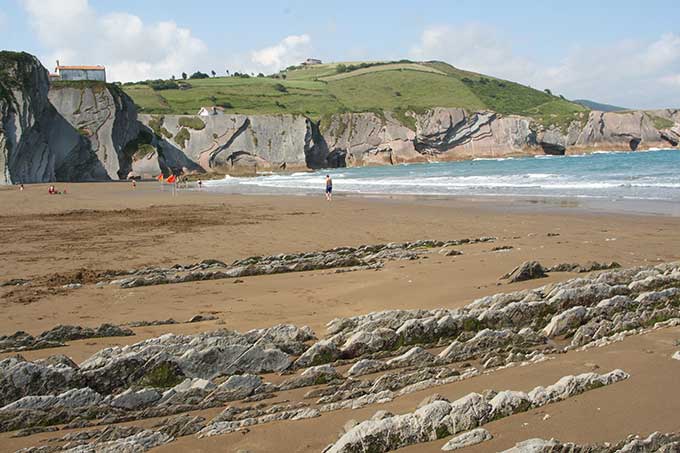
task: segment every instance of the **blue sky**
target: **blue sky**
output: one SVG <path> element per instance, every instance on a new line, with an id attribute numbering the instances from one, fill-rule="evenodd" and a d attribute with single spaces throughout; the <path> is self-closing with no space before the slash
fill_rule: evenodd
<path id="1" fill-rule="evenodd" d="M 584 97 L 625 106 L 650 108 L 680 105 L 680 0 L 560 1 L 392 1 L 260 1 L 242 2 L 230 1 L 117 0 L 0 0 L 0 49 L 25 50 L 36 55 L 50 68 L 57 57 L 65 64 L 105 64 L 110 78 L 123 81 L 172 75 L 197 70 L 222 72 L 226 69 L 270 73 L 310 56 L 332 61 L 399 59 L 442 59 L 454 65 L 553 90 L 571 98 Z"/>

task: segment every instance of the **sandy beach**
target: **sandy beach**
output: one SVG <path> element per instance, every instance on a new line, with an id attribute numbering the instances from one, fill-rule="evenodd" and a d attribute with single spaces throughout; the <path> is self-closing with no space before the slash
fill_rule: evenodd
<path id="1" fill-rule="evenodd" d="M 615 262 L 625 269 L 680 260 L 680 216 L 640 213 L 576 200 L 424 198 L 407 197 L 381 198 L 338 196 L 330 203 L 320 196 L 231 195 L 186 189 L 174 196 L 154 182 L 142 182 L 134 189 L 126 183 L 59 184 L 65 195 L 47 195 L 47 185 L 31 185 L 21 192 L 14 187 L 0 189 L 0 282 L 19 278 L 31 284 L 0 287 L 0 336 L 22 331 L 35 336 L 60 324 L 95 328 L 105 322 L 116 325 L 173 318 L 178 324 L 131 327 L 134 335 L 68 341 L 64 347 L 20 351 L 24 359 L 32 361 L 63 353 L 78 364 L 103 348 L 132 344 L 169 333 L 194 334 L 225 328 L 241 332 L 284 324 L 310 327 L 318 338 L 326 337 L 326 324 L 333 319 L 389 310 L 461 308 L 480 297 L 535 288 L 587 275 L 575 272 L 549 272 L 547 277 L 510 284 L 499 277 L 526 261 L 535 260 L 547 267 L 562 263 Z M 469 393 L 488 389 L 528 391 L 538 385 L 548 386 L 565 375 L 619 368 L 630 374 L 629 380 L 486 424 L 494 439 L 463 451 L 500 451 L 532 436 L 584 443 L 623 440 L 627 435 L 680 430 L 680 399 L 677 390 L 680 362 L 669 358 L 679 348 L 680 326 L 659 329 L 599 348 L 550 355 L 550 360 L 521 367 L 512 367 L 404 395 L 386 403 L 326 412 L 315 418 L 271 422 L 212 437 L 183 436 L 152 451 L 297 451 L 320 451 L 337 440 L 347 420 L 366 421 L 379 409 L 397 413 L 412 412 L 423 398 L 438 393 L 452 401 Z M 340 247 L 392 243 L 432 239 L 446 241 L 487 237 L 495 240 L 455 246 L 462 254 L 450 257 L 435 250 L 416 259 L 385 260 L 384 266 L 339 273 L 326 269 L 125 288 L 115 285 L 97 285 L 103 275 L 154 266 L 171 267 L 213 259 L 227 263 L 252 256 L 313 252 Z M 67 429 L 12 438 L 12 432 L 0 433 L 0 452 L 47 444 L 46 440 L 71 432 Z M 314 401 L 302 397 L 310 388 L 280 391 L 264 403 Z M 445 439 L 408 446 L 403 451 L 440 451 Z M 187 412 L 210 420 L 230 404 Z M 157 418 L 125 422 L 131 426 L 152 427 Z M 261 373 L 265 379 L 275 384 L 286 378 L 277 373 Z M 197 314 L 215 319 L 190 323 L 185 322 Z M 341 362 L 337 367 L 346 371 L 350 364 Z M 18 353 L 4 352 L 0 360 Z M 79 287 L 64 287 L 76 281 Z"/>

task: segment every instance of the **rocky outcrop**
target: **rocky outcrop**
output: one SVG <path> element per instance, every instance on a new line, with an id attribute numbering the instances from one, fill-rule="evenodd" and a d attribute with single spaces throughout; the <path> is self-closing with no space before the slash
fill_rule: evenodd
<path id="1" fill-rule="evenodd" d="M 0 184 L 25 183 L 55 181 L 80 181 L 118 179 L 121 170 L 131 158 L 124 153 L 125 146 L 138 135 L 138 124 L 136 120 L 136 109 L 132 100 L 117 87 L 97 82 L 76 82 L 50 86 L 46 70 L 35 57 L 25 53 L 0 52 Z"/>
<path id="2" fill-rule="evenodd" d="M 576 376 L 565 376 L 556 383 L 545 388 L 539 387 L 524 395 L 525 404 L 515 404 L 513 398 L 503 399 L 512 406 L 504 409 L 493 405 L 494 399 L 488 402 L 482 394 L 472 393 L 450 403 L 444 400 L 438 400 L 419 408 L 415 412 L 364 421 L 348 431 L 334 444 L 325 451 L 329 453 L 350 453 L 359 451 L 386 452 L 407 446 L 439 439 L 476 428 L 493 420 L 566 399 L 593 389 L 618 382 L 626 379 L 630 376 L 622 370 L 614 370 L 606 374 L 587 373 Z"/>
<path id="3" fill-rule="evenodd" d="M 365 113 L 347 113 L 332 115 L 329 124 L 323 131 L 323 138 L 328 149 L 327 166 L 335 167 L 344 166 L 390 165 L 403 163 L 426 162 L 428 158 L 415 150 L 415 132 L 399 122 L 388 112 L 382 115 L 370 112 Z"/>
<path id="4" fill-rule="evenodd" d="M 94 154 L 88 147 L 85 140 L 57 111 L 48 100 L 49 86 L 47 72 L 36 58 L 25 53 L 0 52 L 0 184 L 25 183 L 61 180 L 90 180 L 107 178 L 105 170 Z"/>
<path id="5" fill-rule="evenodd" d="M 200 117 L 193 115 L 138 115 L 131 99 L 116 86 L 95 82 L 59 82 L 50 87 L 46 71 L 36 58 L 24 53 L 1 52 L 0 60 L 0 183 L 101 180 L 156 176 L 160 174 L 216 172 L 246 175 L 264 171 L 311 169 L 333 167 L 379 165 L 540 154 L 569 154 L 598 149 L 631 150 L 680 145 L 680 111 L 671 109 L 650 111 L 603 112 L 593 111 L 567 125 L 544 127 L 531 118 L 488 111 L 469 112 L 463 109 L 438 107 L 422 112 L 336 113 L 316 123 L 303 115 L 285 114 L 246 115 L 224 114 Z"/>
<path id="6" fill-rule="evenodd" d="M 295 169 L 318 168 L 326 166 L 325 155 L 315 143 L 313 125 L 309 119 L 300 115 L 217 115 L 204 117 L 181 115 L 140 115 L 139 120 L 155 134 L 154 142 L 161 160 L 160 167 L 166 166 L 173 171 L 210 171 L 252 174 L 261 171 L 270 171 L 276 169 Z"/>
<path id="7" fill-rule="evenodd" d="M 435 108 L 416 116 L 416 141 L 415 145 L 419 152 L 433 157 L 437 160 L 454 160 L 481 157 L 501 157 L 511 155 L 539 153 L 539 149 L 534 149 L 536 144 L 535 134 L 531 128 L 531 118 L 516 116 L 505 116 L 488 111 L 469 113 L 463 109 L 451 108 Z"/>
<path id="8" fill-rule="evenodd" d="M 133 156 L 126 152 L 126 145 L 138 137 L 140 125 L 137 120 L 137 110 L 131 98 L 116 86 L 99 83 L 80 85 L 76 84 L 70 85 L 52 84 L 47 97 L 59 114 L 77 131 L 103 168 L 110 179 L 124 179 L 130 170 Z"/>
<path id="9" fill-rule="evenodd" d="M 663 434 L 658 432 L 654 432 L 645 438 L 635 435 L 631 435 L 625 440 L 613 444 L 609 442 L 600 444 L 577 444 L 570 442 L 564 442 L 554 439 L 547 440 L 538 438 L 530 439 L 518 443 L 513 447 L 502 452 L 503 453 L 524 453 L 563 452 L 586 453 L 630 453 L 675 452 L 680 451 L 680 433 L 671 433 Z"/>
<path id="10" fill-rule="evenodd" d="M 648 112 L 592 112 L 562 128 L 555 126 L 545 128 L 531 118 L 514 115 L 503 115 L 490 111 L 468 112 L 463 109 L 438 107 L 419 113 L 407 112 L 400 119 L 392 112 L 338 113 L 325 118 L 317 124 L 302 116 L 288 115 L 217 115 L 206 117 L 171 115 L 140 115 L 141 121 L 155 131 L 158 156 L 149 155 L 153 168 L 166 168 L 176 171 L 212 171 L 245 174 L 282 169 L 365 166 L 543 154 L 561 155 L 599 149 L 633 150 L 657 147 L 677 146 L 680 141 L 680 114 L 672 110 Z M 674 126 L 657 129 L 654 118 L 662 118 Z"/>

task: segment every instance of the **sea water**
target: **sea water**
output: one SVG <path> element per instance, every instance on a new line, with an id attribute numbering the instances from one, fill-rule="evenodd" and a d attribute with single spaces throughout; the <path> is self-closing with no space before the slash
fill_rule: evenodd
<path id="1" fill-rule="evenodd" d="M 333 169 L 287 174 L 275 174 L 252 177 L 230 177 L 205 182 L 207 189 L 234 193 L 258 193 L 279 194 L 322 193 L 325 187 L 324 176 L 330 174 L 334 182 L 334 192 L 350 194 L 468 196 L 557 197 L 610 199 L 653 200 L 680 203 L 680 150 L 653 150 L 641 152 L 595 152 L 591 154 L 563 156 L 536 156 L 516 158 L 478 159 L 467 161 Z"/>

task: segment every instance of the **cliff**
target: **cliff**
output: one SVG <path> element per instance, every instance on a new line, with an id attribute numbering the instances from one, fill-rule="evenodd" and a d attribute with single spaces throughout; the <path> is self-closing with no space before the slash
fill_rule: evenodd
<path id="1" fill-rule="evenodd" d="M 134 104 L 128 96 L 112 87 L 102 84 L 75 84 L 71 86 L 57 86 L 50 88 L 46 70 L 35 57 L 25 53 L 0 52 L 0 184 L 58 181 L 82 181 L 118 179 L 121 166 L 126 160 L 122 152 L 128 141 L 139 133 Z"/>
<path id="2" fill-rule="evenodd" d="M 137 118 L 136 108 L 130 98 L 116 87 L 99 82 L 73 83 L 62 82 L 51 85 L 48 95 L 48 99 L 58 112 L 82 137 L 88 149 L 96 158 L 105 171 L 108 178 L 113 179 L 125 178 L 131 167 L 131 157 L 124 152 L 126 145 L 138 136 L 140 127 Z"/>
<path id="3" fill-rule="evenodd" d="M 218 115 L 203 117 L 179 115 L 158 116 L 152 115 L 140 115 L 139 119 L 154 136 L 150 144 L 158 150 L 155 156 L 159 163 L 159 168 L 186 172 L 201 171 L 238 172 L 265 171 L 281 168 L 292 169 L 318 168 L 325 165 L 325 155 L 315 141 L 313 123 L 307 118 L 300 115 Z M 143 169 L 139 168 L 134 173 L 143 173 Z"/>
<path id="4" fill-rule="evenodd" d="M 154 177 L 160 174 L 205 172 L 251 174 L 262 171 L 314 169 L 328 167 L 379 165 L 525 155 L 579 153 L 599 149 L 632 151 L 659 147 L 677 147 L 680 143 L 680 110 L 604 112 L 580 112 L 567 123 L 551 124 L 550 117 L 539 120 L 522 115 L 505 115 L 489 110 L 472 111 L 460 108 L 432 108 L 419 111 L 335 113 L 315 122 L 301 114 L 268 114 L 258 115 L 224 114 L 202 117 L 190 115 L 138 115 L 132 99 L 117 87 L 98 82 L 62 82 L 49 85 L 46 71 L 34 57 L 24 53 L 0 52 L 0 183 L 125 179 L 129 177 Z"/>

